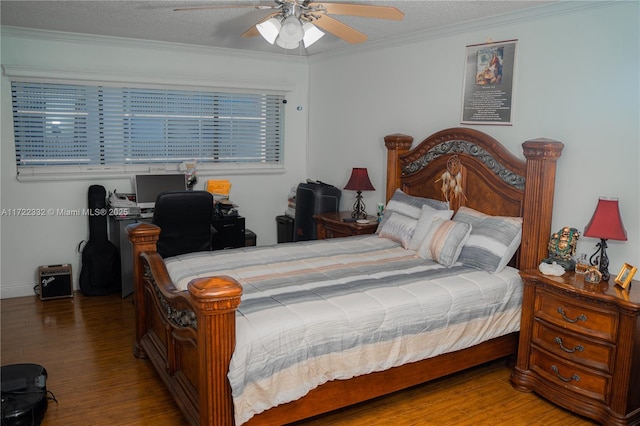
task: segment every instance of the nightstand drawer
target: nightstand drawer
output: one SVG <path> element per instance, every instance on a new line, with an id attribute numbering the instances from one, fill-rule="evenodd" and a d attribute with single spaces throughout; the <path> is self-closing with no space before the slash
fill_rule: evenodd
<path id="1" fill-rule="evenodd" d="M 610 374 L 613 370 L 614 357 L 615 351 L 613 345 L 601 341 L 588 339 L 581 336 L 545 323 L 536 318 L 533 325 L 532 343 L 537 345 L 556 355 L 568 360 L 580 363 L 591 368 L 596 368 Z"/>
<path id="2" fill-rule="evenodd" d="M 609 391 L 611 379 L 609 375 L 598 374 L 588 369 L 580 367 L 579 365 L 551 355 L 532 347 L 531 354 L 531 369 L 545 379 L 549 383 L 596 400 L 608 403 L 607 398 Z"/>
<path id="3" fill-rule="evenodd" d="M 587 305 L 574 299 L 551 293 L 544 290 L 537 290 L 535 299 L 534 312 L 535 317 L 542 319 L 552 324 L 580 333 L 596 338 L 604 339 L 611 342 L 615 342 L 618 322 L 617 312 L 613 312 L 610 310 L 599 309 L 592 305 Z"/>
<path id="4" fill-rule="evenodd" d="M 561 276 L 545 276 L 537 269 L 520 271 L 524 284 L 520 336 L 517 362 L 510 379 L 515 388 L 521 391 L 533 391 L 568 409 L 605 425 L 640 426 L 640 322 L 640 282 L 634 281 L 634 286 L 625 291 L 612 283 L 605 281 L 596 284 L 584 282 L 584 275 L 567 272 Z"/>
<path id="5" fill-rule="evenodd" d="M 322 239 L 339 238 L 358 235 L 373 234 L 377 229 L 378 223 L 375 217 L 371 216 L 367 217 L 368 222 L 363 224 L 355 222 L 351 217 L 351 212 L 334 212 L 315 215 L 313 217 L 317 225 L 317 238 Z"/>

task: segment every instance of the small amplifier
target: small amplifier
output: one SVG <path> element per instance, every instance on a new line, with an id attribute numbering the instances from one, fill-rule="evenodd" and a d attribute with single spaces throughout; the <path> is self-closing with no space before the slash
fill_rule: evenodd
<path id="1" fill-rule="evenodd" d="M 73 297 L 73 292 L 72 269 L 70 264 L 63 264 L 59 265 L 39 266 L 39 295 L 41 300 L 53 299 L 58 298 Z"/>

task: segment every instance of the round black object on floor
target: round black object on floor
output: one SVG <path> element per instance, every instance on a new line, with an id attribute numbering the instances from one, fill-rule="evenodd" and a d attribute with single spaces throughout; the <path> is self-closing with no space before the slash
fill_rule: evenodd
<path id="1" fill-rule="evenodd" d="M 1 426 L 36 426 L 41 424 L 47 408 L 48 402 L 46 386 L 47 373 L 44 367 L 36 364 L 13 364 L 0 367 L 1 395 Z"/>

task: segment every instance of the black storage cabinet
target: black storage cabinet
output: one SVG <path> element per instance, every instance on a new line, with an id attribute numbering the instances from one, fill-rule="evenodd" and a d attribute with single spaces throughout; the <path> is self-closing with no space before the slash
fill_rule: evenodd
<path id="1" fill-rule="evenodd" d="M 214 230 L 212 238 L 212 250 L 220 250 L 243 247 L 245 246 L 245 218 L 240 216 L 221 216 L 213 218 L 212 222 L 212 226 Z"/>
<path id="2" fill-rule="evenodd" d="M 341 190 L 329 184 L 319 183 L 300 183 L 297 188 L 296 193 L 295 231 L 294 238 L 295 241 L 304 241 L 317 239 L 316 223 L 312 215 L 331 212 L 338 212 L 341 194 Z"/>

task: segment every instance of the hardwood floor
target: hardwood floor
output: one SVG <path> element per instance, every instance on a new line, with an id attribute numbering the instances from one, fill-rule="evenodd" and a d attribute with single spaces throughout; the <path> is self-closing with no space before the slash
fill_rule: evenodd
<path id="1" fill-rule="evenodd" d="M 48 372 L 47 387 L 59 402 L 50 401 L 42 426 L 97 425 L 185 425 L 185 420 L 148 361 L 136 359 L 131 353 L 134 325 L 132 297 L 123 300 L 119 296 L 87 297 L 78 292 L 74 298 L 41 301 L 35 296 L 1 300 L 1 364 L 32 363 L 43 365 Z M 538 425 L 561 424 L 568 426 L 590 425 L 595 424 L 555 406 L 535 395 L 518 392 L 509 385 L 509 371 L 503 359 L 433 382 L 297 424 L 303 426 L 338 425 L 342 426 L 397 425 Z"/>

